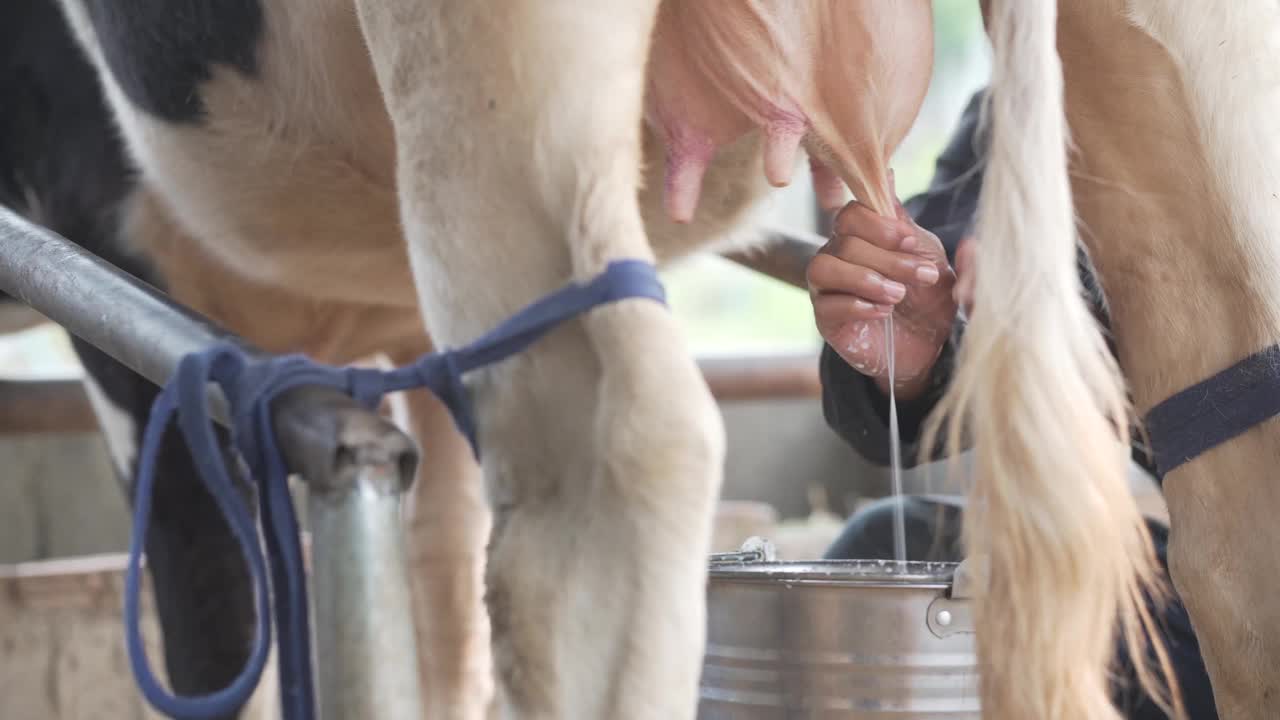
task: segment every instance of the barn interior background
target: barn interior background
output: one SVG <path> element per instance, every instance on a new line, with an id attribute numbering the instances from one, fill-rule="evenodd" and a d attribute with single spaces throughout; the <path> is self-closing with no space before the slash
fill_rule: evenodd
<path id="1" fill-rule="evenodd" d="M 114 587 L 115 557 L 127 548 L 128 515 L 99 434 L 88 426 L 65 433 L 0 433 L 0 587 L 22 585 L 20 608 L 14 592 L 0 593 L 0 697 L 23 697 L 32 717 L 145 717 L 125 665 Z M 774 532 L 790 557 L 817 557 L 856 502 L 888 493 L 886 474 L 863 463 L 826 428 L 817 399 L 811 395 L 722 402 L 728 441 L 723 499 L 760 503 L 784 521 Z M 673 308 L 687 330 L 695 352 L 705 359 L 775 358 L 815 365 L 820 344 L 807 294 L 717 257 L 698 255 L 664 272 Z M 936 0 L 935 77 L 918 122 L 894 158 L 899 193 L 905 198 L 927 186 L 934 164 L 970 94 L 986 82 L 990 64 L 980 17 L 972 0 Z M 0 380 L 76 380 L 82 373 L 63 331 L 47 325 L 0 338 Z M 809 174 L 797 172 L 795 184 L 776 194 L 760 209 L 764 222 L 813 233 L 819 226 Z M 923 473 L 907 473 L 907 491 L 918 489 Z"/>

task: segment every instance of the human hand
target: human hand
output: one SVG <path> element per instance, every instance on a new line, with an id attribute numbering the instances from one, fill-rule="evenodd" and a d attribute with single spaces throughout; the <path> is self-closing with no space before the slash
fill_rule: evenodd
<path id="1" fill-rule="evenodd" d="M 889 391 L 887 345 L 883 318 L 894 315 L 895 383 L 898 396 L 907 401 L 919 396 L 926 388 L 929 373 L 949 335 L 957 311 L 956 274 L 949 265 L 941 242 L 934 234 L 918 226 L 895 199 L 896 218 L 884 218 L 857 201 L 849 202 L 836 217 L 834 236 L 809 263 L 807 277 L 819 332 L 838 354 L 856 370 L 874 379 L 883 391 Z"/>

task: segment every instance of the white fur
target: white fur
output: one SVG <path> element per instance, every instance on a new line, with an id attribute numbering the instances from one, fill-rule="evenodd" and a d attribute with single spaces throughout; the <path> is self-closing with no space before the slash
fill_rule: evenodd
<path id="1" fill-rule="evenodd" d="M 477 378 L 476 389 L 487 482 L 496 515 L 487 579 L 502 714 L 529 717 L 690 718 L 694 704 L 704 629 L 702 580 L 723 450 L 718 414 L 669 314 L 644 300 L 604 308 L 546 338 L 528 352 Z M 468 2 L 374 2 L 358 4 L 397 133 L 402 207 L 426 320 L 440 341 L 454 343 L 473 336 L 570 277 L 588 277 L 616 257 L 653 258 L 638 203 L 644 60 L 656 2 L 611 3 L 607 7 L 560 0 L 508 2 L 500 15 Z M 450 61 L 439 65 L 429 61 L 446 47 Z"/>
<path id="2" fill-rule="evenodd" d="M 1151 625 L 1140 592 L 1153 575 L 1149 541 L 1126 479 L 1128 412 L 1120 374 L 1084 301 L 1076 264 L 1076 232 L 1067 170 L 1067 130 L 1057 40 L 1057 3 L 1049 1 L 991 0 L 987 20 L 995 56 L 988 110 L 992 133 L 978 216 L 978 253 L 974 308 L 958 357 L 958 370 L 929 428 L 929 446 L 942 418 L 951 418 L 948 448 L 958 456 L 965 431 L 974 446 L 975 479 L 964 524 L 966 552 L 988 560 L 991 580 L 976 615 L 984 716 L 1060 720 L 1119 718 L 1109 699 L 1109 663 L 1113 655 L 1115 618 L 1130 643 Z"/>
<path id="3" fill-rule="evenodd" d="M 1258 292 L 1280 292 L 1280 255 L 1275 250 L 1277 229 L 1280 225 L 1280 142 L 1280 63 L 1280 5 L 1272 0 L 1235 0 L 1208 4 L 1204 13 L 1180 12 L 1176 6 L 1155 0 L 1126 0 L 1133 20 L 1166 48 L 1182 73 L 1190 114 L 1194 120 L 1211 163 L 1208 168 L 1216 191 L 1228 199 L 1229 224 L 1253 271 L 1241 281 L 1258 282 Z M 1255 311 L 1267 313 L 1269 323 L 1280 326 L 1280 306 L 1265 303 Z"/>

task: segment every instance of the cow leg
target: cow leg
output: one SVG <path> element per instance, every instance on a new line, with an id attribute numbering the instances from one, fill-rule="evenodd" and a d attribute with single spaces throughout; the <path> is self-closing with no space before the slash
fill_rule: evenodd
<path id="1" fill-rule="evenodd" d="M 409 425 L 423 451 L 412 495 L 408 553 L 414 573 L 414 610 L 424 694 L 432 718 L 477 716 L 491 698 L 487 624 L 482 605 L 482 556 L 487 529 L 487 511 L 481 498 L 478 467 L 444 407 L 425 390 L 405 394 Z M 257 346 L 274 353 L 303 352 L 325 363 L 348 364 L 390 347 L 401 349 L 393 358 L 397 364 L 407 364 L 430 349 L 417 314 L 397 308 L 318 301 L 287 289 L 258 282 L 221 263 L 176 224 L 162 202 L 146 188 L 133 203 L 134 233 L 160 268 L 180 301 L 231 329 Z"/>
<path id="2" fill-rule="evenodd" d="M 629 301 L 601 308 L 553 333 L 528 351 L 472 378 L 487 487 L 495 513 L 486 580 L 501 712 L 510 717 L 693 718 L 704 633 L 704 582 L 713 500 L 718 490 L 724 440 L 715 407 L 670 313 L 651 301 Z M 515 0 L 498 12 L 469 0 L 372 0 L 356 2 L 396 132 L 399 196 L 426 325 L 442 345 L 463 343 L 572 277 L 586 279 L 615 257 L 652 258 L 637 204 L 645 59 L 657 0 L 584 3 L 573 0 Z"/>
<path id="3" fill-rule="evenodd" d="M 1280 296 L 1276 270 L 1280 265 L 1276 205 L 1269 192 L 1280 155 L 1274 139 L 1276 71 L 1273 65 L 1251 63 L 1248 58 L 1268 53 L 1279 43 L 1274 2 L 1248 0 L 1232 3 L 1230 13 L 1203 6 L 1177 8 L 1148 0 L 1099 0 L 1061 5 L 1060 38 L 1072 135 L 1079 150 L 1074 186 L 1078 208 L 1108 299 L 1121 362 L 1132 385 L 1135 408 L 1141 415 L 1166 398 L 1225 369 L 1246 356 L 1280 340 Z M 1222 719 L 1274 718 L 1280 680 L 1274 669 L 1280 657 L 1280 576 L 1275 550 L 1280 544 L 1280 528 L 1274 520 L 1280 501 L 1274 469 L 1280 461 L 1280 424 L 1273 418 L 1168 474 L 1163 485 L 1170 512 L 1169 571 L 1194 626 Z M 1141 103 L 1117 103 L 1116 98 L 1141 96 Z"/>
<path id="4" fill-rule="evenodd" d="M 489 530 L 489 511 L 485 502 L 479 468 L 464 437 L 456 430 L 451 416 L 443 404 L 425 389 L 404 393 L 409 426 L 420 447 L 420 463 L 410 497 L 408 555 L 413 586 L 414 614 L 423 692 L 428 718 L 483 718 L 492 701 L 492 686 L 489 626 L 483 604 L 484 578 L 484 549 Z M 418 352 L 394 356 L 397 366 L 409 363 L 429 349 L 423 347 Z"/>
<path id="5" fill-rule="evenodd" d="M 247 662 L 252 642 L 254 613 L 252 592 L 239 548 L 212 498 L 200 482 L 179 430 L 174 426 L 164 435 L 156 465 L 157 480 L 153 499 L 152 520 L 145 542 L 147 565 L 163 638 L 164 664 L 171 688 L 181 695 L 202 695 L 225 687 Z M 115 465 L 131 499 L 144 428 L 158 388 L 92 346 L 74 338 L 75 349 L 87 373 L 86 384 Z"/>

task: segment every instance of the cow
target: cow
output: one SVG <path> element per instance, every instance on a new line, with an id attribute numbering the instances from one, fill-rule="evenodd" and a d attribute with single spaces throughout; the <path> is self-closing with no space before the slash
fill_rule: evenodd
<path id="1" fill-rule="evenodd" d="M 803 148 L 823 198 L 833 204 L 846 187 L 876 211 L 893 216 L 887 161 L 917 115 L 932 65 L 930 4 L 924 0 L 708 3 L 697 0 L 513 0 L 497 5 L 457 0 L 58 0 L 97 74 L 138 176 L 121 222 L 177 298 L 271 351 L 300 350 L 335 364 L 380 352 L 399 358 L 466 342 L 567 280 L 591 278 L 616 258 L 667 261 L 735 236 L 752 205 L 789 177 Z M 1105 680 L 1116 628 L 1140 643 L 1154 561 L 1124 474 L 1131 413 L 1120 373 L 1078 291 L 1074 191 L 1086 240 L 1110 299 L 1123 367 L 1139 411 L 1280 336 L 1266 321 L 1275 245 L 1264 242 L 1273 206 L 1263 192 L 1275 159 L 1266 138 L 1268 63 L 1246 63 L 1250 49 L 1270 48 L 1275 3 L 1241 0 L 1174 9 L 1154 0 L 990 0 L 984 4 L 995 58 L 989 115 L 994 124 L 980 216 L 978 300 L 943 414 L 953 446 L 965 430 L 976 446 L 975 508 L 965 525 L 969 551 L 987 561 L 989 583 L 977 609 L 984 714 L 994 718 L 1114 718 Z M 424 453 L 410 537 L 424 683 L 433 716 L 479 717 L 491 702 L 509 717 L 691 718 L 703 643 L 705 558 L 724 449 L 719 417 L 673 318 L 655 303 L 622 302 L 595 310 L 470 381 L 481 429 L 482 471 L 439 403 L 422 393 L 409 400 Z M 1173 576 L 1198 628 L 1224 717 L 1263 717 L 1275 687 L 1264 671 L 1280 654 L 1280 624 L 1269 623 L 1274 573 L 1246 571 L 1265 560 L 1268 531 L 1234 522 L 1276 506 L 1255 481 L 1274 449 L 1269 425 L 1253 429 L 1169 475 Z M 1228 270 L 1250 280 L 1239 293 L 1214 286 L 1214 302 L 1238 301 L 1247 311 L 1219 324 L 1210 344 L 1184 328 L 1206 315 L 1174 282 L 1221 278 Z M 1162 251 L 1204 247 L 1207 236 L 1220 240 L 1202 264 L 1168 261 Z M 1155 340 L 1136 323 L 1153 312 L 1166 333 Z M 1068 176 L 1067 124 L 1077 149 Z"/>
<path id="2" fill-rule="evenodd" d="M 1135 526 L 1117 480 L 1134 430 L 1147 439 L 1170 512 L 1169 570 L 1172 582 L 1192 618 L 1221 718 L 1268 718 L 1279 686 L 1270 669 L 1280 655 L 1271 517 L 1280 499 L 1266 478 L 1277 457 L 1276 277 L 1280 246 L 1273 238 L 1280 208 L 1273 191 L 1280 150 L 1274 139 L 1274 57 L 1280 42 L 1279 7 L 1265 0 L 1184 5 L 1146 0 L 1008 3 L 986 0 L 982 7 L 994 52 L 989 119 L 994 133 L 979 207 L 976 299 L 954 377 L 931 425 L 954 448 L 964 439 L 974 446 L 974 514 L 965 519 L 966 552 L 988 560 L 986 599 L 977 609 L 984 717 L 1115 718 L 1100 689 L 1117 629 L 1106 620 L 1115 617 L 1130 648 L 1150 647 L 1154 663 L 1144 682 L 1175 717 L 1181 711 L 1175 686 L 1164 690 L 1161 648 L 1144 643 L 1151 629 L 1139 603 L 1164 591 L 1150 580 L 1149 541 Z M 1079 302 L 1082 294 L 1072 265 L 1080 239 L 1101 282 L 1118 362 L 1113 362 Z"/>

